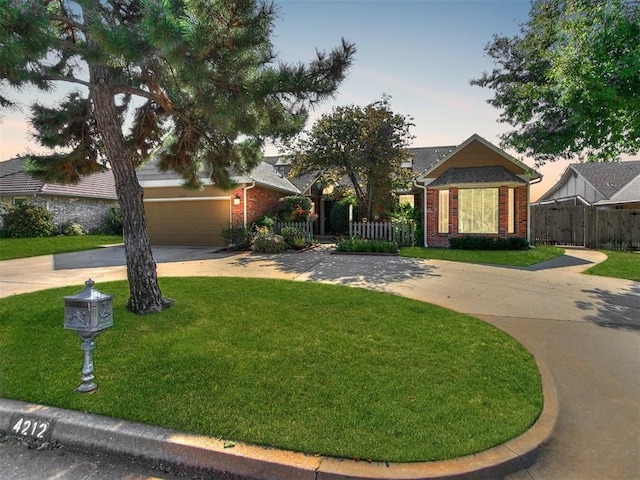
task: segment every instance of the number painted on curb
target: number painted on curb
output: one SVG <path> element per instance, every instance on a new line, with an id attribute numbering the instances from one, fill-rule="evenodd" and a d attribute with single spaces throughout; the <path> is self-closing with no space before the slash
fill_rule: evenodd
<path id="1" fill-rule="evenodd" d="M 54 422 L 43 418 L 27 416 L 18 414 L 13 416 L 11 422 L 11 428 L 10 433 L 15 435 L 24 436 L 46 441 L 50 440 Z"/>

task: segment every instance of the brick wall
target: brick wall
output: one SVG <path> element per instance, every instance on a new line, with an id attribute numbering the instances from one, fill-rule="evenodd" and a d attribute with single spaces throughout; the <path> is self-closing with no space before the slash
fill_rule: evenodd
<path id="1" fill-rule="evenodd" d="M 247 190 L 247 228 L 253 222 L 267 213 L 279 205 L 279 199 L 287 194 L 257 186 Z M 242 226 L 244 221 L 244 195 L 243 188 L 241 187 L 231 192 L 232 204 L 232 224 L 235 226 Z M 233 199 L 237 194 L 240 199 L 240 205 L 234 205 Z"/>
<path id="2" fill-rule="evenodd" d="M 118 205 L 118 201 L 95 199 L 51 196 L 37 195 L 39 196 L 31 196 L 26 199 L 29 204 L 43 207 L 53 215 L 53 222 L 58 228 L 70 222 L 74 222 L 82 226 L 85 231 L 89 231 L 99 228 L 104 227 L 106 223 L 107 213 L 109 209 Z M 2 203 L 12 204 L 13 198 L 1 198 Z"/>
<path id="3" fill-rule="evenodd" d="M 438 203 L 439 197 L 438 190 L 432 189 L 427 189 L 427 243 L 428 247 L 449 248 L 449 238 L 459 236 L 458 231 L 458 190 L 455 186 L 449 189 L 449 233 L 438 233 Z M 527 186 L 515 188 L 514 195 L 515 210 L 514 229 L 514 234 L 508 234 L 508 187 L 499 187 L 499 234 L 486 234 L 486 236 L 503 237 L 514 237 L 527 238 Z"/>

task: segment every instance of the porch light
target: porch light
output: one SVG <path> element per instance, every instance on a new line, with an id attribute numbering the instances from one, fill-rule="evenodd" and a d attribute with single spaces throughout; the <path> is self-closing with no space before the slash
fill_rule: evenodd
<path id="1" fill-rule="evenodd" d="M 233 205 L 240 205 L 241 201 L 241 199 L 239 195 L 237 193 L 233 198 Z"/>

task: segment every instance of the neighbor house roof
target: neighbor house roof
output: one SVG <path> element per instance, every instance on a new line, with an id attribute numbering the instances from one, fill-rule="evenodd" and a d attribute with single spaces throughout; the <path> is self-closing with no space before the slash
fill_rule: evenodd
<path id="1" fill-rule="evenodd" d="M 300 193 L 300 190 L 276 170 L 272 164 L 262 160 L 254 169 L 247 173 L 242 173 L 231 171 L 229 173 L 234 181 L 238 183 L 251 183 L 255 182 L 258 185 L 285 192 L 294 193 Z M 159 170 L 157 160 L 154 160 L 142 166 L 137 172 L 137 176 L 139 181 L 143 187 L 162 186 L 182 186 L 183 182 L 182 178 L 177 172 L 169 171 L 164 173 Z M 211 183 L 205 172 L 200 172 L 199 177 L 206 183 Z"/>
<path id="2" fill-rule="evenodd" d="M 640 174 L 640 161 L 626 161 L 624 162 L 592 162 L 572 164 L 568 166 L 558 182 L 540 197 L 538 202 L 545 200 L 554 198 L 555 192 L 561 188 L 573 174 L 579 175 L 595 189 L 605 199 L 609 200 L 618 192 L 622 189 L 638 175 Z"/>
<path id="3" fill-rule="evenodd" d="M 611 197 L 609 200 L 602 200 L 594 204 L 596 205 L 607 205 L 640 202 L 640 174 L 639 174 Z"/>
<path id="4" fill-rule="evenodd" d="M 429 184 L 429 188 L 440 186 L 475 184 L 492 184 L 496 183 L 505 184 L 526 184 L 526 182 L 502 166 L 483 166 L 481 167 L 453 168 L 449 169 Z"/>
<path id="5" fill-rule="evenodd" d="M 113 173 L 109 170 L 84 177 L 76 184 L 57 184 L 35 179 L 24 172 L 24 158 L 17 158 L 0 162 L 0 196 L 20 196 L 45 195 L 92 198 L 116 200 L 117 198 Z"/>

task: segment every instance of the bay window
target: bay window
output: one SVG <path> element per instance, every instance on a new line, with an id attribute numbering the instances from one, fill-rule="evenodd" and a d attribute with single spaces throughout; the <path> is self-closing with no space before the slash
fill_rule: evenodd
<path id="1" fill-rule="evenodd" d="M 458 230 L 461 233 L 478 233 L 497 234 L 499 227 L 499 188 L 481 188 L 479 189 L 460 189 L 458 192 L 458 219 L 459 223 Z"/>

